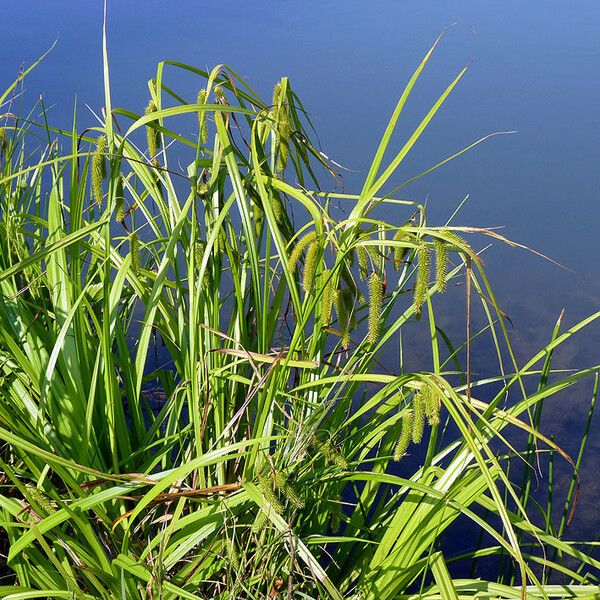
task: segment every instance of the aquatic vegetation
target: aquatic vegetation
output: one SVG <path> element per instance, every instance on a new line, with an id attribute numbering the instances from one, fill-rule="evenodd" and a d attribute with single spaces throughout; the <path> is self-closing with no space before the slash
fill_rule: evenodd
<path id="1" fill-rule="evenodd" d="M 475 229 L 429 225 L 419 202 L 395 198 L 391 178 L 463 74 L 455 77 L 385 168 L 383 162 L 399 117 L 434 48 L 411 77 L 384 133 L 359 195 L 325 191 L 323 181 L 336 182 L 336 168 L 312 143 L 305 109 L 285 78 L 276 84 L 272 102 L 266 102 L 230 68 L 221 65 L 208 72 L 177 62 L 161 62 L 149 87 L 153 96 L 141 114 L 112 106 L 108 72 L 105 68 L 105 122 L 81 134 L 75 117 L 71 132 L 5 116 L 0 187 L 0 545 L 8 566 L 0 590 L 6 598 L 432 598 L 592 597 L 597 591 L 599 563 L 586 548 L 564 538 L 577 487 L 575 474 L 560 526 L 553 527 L 550 508 L 535 505 L 530 493 L 533 466 L 519 487 L 510 476 L 509 464 L 533 457 L 542 446 L 569 460 L 560 447 L 537 430 L 543 401 L 599 371 L 598 367 L 550 376 L 552 351 L 600 315 L 593 315 L 562 333 L 558 324 L 549 344 L 520 366 L 514 360 L 506 325 L 475 249 L 463 239 Z M 461 363 L 473 340 L 455 350 L 439 331 L 437 293 L 458 283 L 472 291 L 490 320 L 481 333 L 511 365 L 502 365 L 485 402 L 486 381 L 472 382 Z M 406 368 L 401 355 L 396 372 L 381 372 L 379 360 L 409 325 L 428 329 L 432 363 L 417 373 Z M 444 534 L 463 521 L 481 529 L 483 542 L 463 556 L 450 555 L 443 542 Z M 496 557 L 503 568 L 494 579 L 452 577 L 454 563 Z M 166 83 L 171 72 L 192 79 L 193 99 Z M 53 139 L 35 160 L 27 149 L 40 128 Z M 510 429 L 530 435 L 521 453 L 510 446 Z M 388 207 L 389 221 L 377 219 L 377 206 Z M 437 259 L 435 283 L 430 282 L 431 254 Z M 418 464 L 406 455 L 414 450 L 425 454 Z M 18 85 L 18 80 L 0 98 L 0 107 Z"/>

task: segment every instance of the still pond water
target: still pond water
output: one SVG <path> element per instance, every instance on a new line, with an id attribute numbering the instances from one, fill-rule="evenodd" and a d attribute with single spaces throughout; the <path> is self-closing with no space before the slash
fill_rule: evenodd
<path id="1" fill-rule="evenodd" d="M 505 227 L 502 233 L 567 265 L 572 271 L 561 269 L 526 252 L 495 245 L 486 252 L 486 265 L 501 306 L 514 323 L 513 342 L 522 360 L 545 342 L 562 307 L 567 325 L 600 308 L 600 257 L 597 234 L 600 218 L 600 1 L 494 1 L 332 0 L 221 2 L 131 0 L 109 4 L 109 46 L 114 104 L 141 111 L 147 102 L 147 84 L 159 60 L 174 59 L 203 68 L 226 62 L 268 98 L 274 81 L 286 74 L 311 114 L 323 151 L 356 172 L 345 176 L 346 191 L 357 191 L 383 128 L 408 77 L 442 28 L 458 23 L 445 37 L 408 105 L 400 131 L 405 133 L 415 126 L 435 98 L 465 64 L 471 67 L 402 168 L 397 181 L 404 180 L 482 136 L 493 131 L 517 130 L 514 135 L 497 137 L 410 187 L 410 198 L 428 203 L 431 224 L 443 223 L 467 193 L 470 197 L 456 224 Z M 101 40 L 102 3 L 98 0 L 3 0 L 2 5 L 2 45 L 0 65 L 0 88 L 12 81 L 22 63 L 29 64 L 58 39 L 55 50 L 25 82 L 30 101 L 43 94 L 53 124 L 69 127 L 74 97 L 78 97 L 82 125 L 94 123 L 83 104 L 99 111 L 102 104 Z M 572 452 L 576 450 L 575 439 L 581 432 L 591 385 L 559 399 L 560 406 L 551 406 L 544 427 Z M 581 508 L 574 526 L 589 536 L 600 531 L 594 500 L 600 493 L 593 476 L 600 453 L 600 422 L 597 418 L 584 469 Z M 582 367 L 600 363 L 600 326 L 594 326 L 561 353 L 556 366 Z M 441 320 L 450 330 L 462 331 L 453 310 Z M 474 357 L 475 367 L 485 373 L 488 354 Z"/>

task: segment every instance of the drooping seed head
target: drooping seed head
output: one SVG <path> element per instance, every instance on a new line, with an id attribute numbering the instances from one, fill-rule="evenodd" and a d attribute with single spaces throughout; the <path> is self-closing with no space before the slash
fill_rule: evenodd
<path id="1" fill-rule="evenodd" d="M 117 222 L 122 223 L 124 222 L 124 190 L 123 179 L 122 175 L 118 175 L 115 193 L 115 218 Z"/>
<path id="2" fill-rule="evenodd" d="M 260 235 L 262 228 L 264 220 L 264 212 L 260 206 L 254 204 L 253 211 L 255 233 L 257 237 Z"/>
<path id="3" fill-rule="evenodd" d="M 434 388 L 430 384 L 425 384 L 421 390 L 424 401 L 425 414 L 430 425 L 433 426 L 438 425 L 440 421 L 440 414 L 441 402 Z"/>
<path id="4" fill-rule="evenodd" d="M 272 206 L 276 221 L 279 225 L 283 222 L 284 208 L 283 203 L 279 195 L 275 194 L 273 197 Z"/>
<path id="5" fill-rule="evenodd" d="M 397 271 L 401 269 L 406 251 L 406 248 L 401 246 L 394 246 L 394 267 Z M 402 230 L 398 230 L 395 234 L 393 240 L 399 242 L 406 240 L 408 236 Z"/>
<path id="6" fill-rule="evenodd" d="M 267 501 L 274 512 L 281 515 L 284 509 L 282 504 L 273 491 L 273 479 L 270 474 L 265 475 L 260 473 L 258 475 L 258 487 L 266 501 Z"/>
<path id="7" fill-rule="evenodd" d="M 358 261 L 360 279 L 364 281 L 367 277 L 369 268 L 369 255 L 365 247 L 357 244 L 356 249 L 356 253 Z"/>
<path id="8" fill-rule="evenodd" d="M 434 242 L 436 258 L 436 284 L 439 292 L 443 294 L 446 290 L 447 264 L 447 247 L 444 241 L 437 239 Z"/>
<path id="9" fill-rule="evenodd" d="M 240 571 L 240 558 L 234 543 L 230 539 L 226 538 L 224 541 L 224 545 L 225 553 L 232 567 L 236 571 Z"/>
<path id="10" fill-rule="evenodd" d="M 326 282 L 323 288 L 321 307 L 321 321 L 324 326 L 328 325 L 331 319 L 332 310 L 334 301 L 335 289 L 334 279 L 331 275 L 331 270 L 327 269 L 321 273 L 322 281 Z"/>
<path id="11" fill-rule="evenodd" d="M 368 332 L 368 340 L 371 345 L 374 345 L 377 341 L 379 334 L 380 322 L 383 299 L 383 282 L 381 277 L 378 273 L 374 271 L 371 276 L 369 282 L 369 310 L 368 323 L 369 327 Z"/>
<path id="12" fill-rule="evenodd" d="M 203 240 L 197 240 L 194 245 L 194 260 L 198 268 L 203 260 L 206 247 L 206 242 Z"/>
<path id="13" fill-rule="evenodd" d="M 465 247 L 469 248 L 469 244 L 456 232 L 457 231 L 444 229 L 443 231 L 444 235 L 448 240 L 450 244 L 454 245 L 460 251 Z"/>
<path id="14" fill-rule="evenodd" d="M 291 133 L 291 126 L 289 118 L 286 112 L 282 106 L 279 117 L 278 144 L 279 156 L 278 167 L 281 171 L 285 169 L 289 155 L 289 145 Z"/>
<path id="15" fill-rule="evenodd" d="M 428 246 L 425 242 L 421 242 L 417 251 L 417 258 L 418 262 L 416 279 L 414 289 L 414 299 L 415 313 L 420 314 L 423 305 L 426 301 L 428 296 L 430 267 L 430 251 Z"/>
<path id="16" fill-rule="evenodd" d="M 423 397 L 421 392 L 416 392 L 413 397 L 412 405 L 413 409 L 413 420 L 412 439 L 413 443 L 418 444 L 421 442 L 424 430 L 425 420 L 425 415 Z"/>
<path id="17" fill-rule="evenodd" d="M 407 408 L 402 415 L 402 423 L 400 435 L 394 450 L 394 461 L 399 461 L 406 453 L 412 437 L 413 427 L 413 411 Z"/>
<path id="18" fill-rule="evenodd" d="M 148 153 L 151 159 L 155 162 L 160 146 L 160 132 L 148 124 L 147 123 L 146 129 L 148 149 Z M 157 111 L 156 103 L 151 99 L 145 110 L 145 115 L 151 115 Z"/>
<path id="19" fill-rule="evenodd" d="M 214 91 L 217 101 L 221 104 L 226 104 L 226 96 L 221 84 L 215 86 Z"/>
<path id="20" fill-rule="evenodd" d="M 305 292 L 308 293 L 312 290 L 319 259 L 321 247 L 318 241 L 314 240 L 309 246 L 306 255 L 303 274 L 303 287 Z"/>
<path id="21" fill-rule="evenodd" d="M 204 145 L 207 141 L 208 136 L 207 131 L 206 110 L 199 110 L 198 113 L 199 135 L 200 142 Z M 206 104 L 207 96 L 207 90 L 203 89 L 199 91 L 197 98 L 197 104 L 202 105 Z"/>
<path id="22" fill-rule="evenodd" d="M 316 231 L 311 231 L 303 236 L 298 242 L 290 254 L 288 261 L 288 268 L 291 273 L 293 273 L 302 254 L 306 248 L 308 246 L 317 239 Z"/>
<path id="23" fill-rule="evenodd" d="M 101 205 L 103 202 L 103 188 L 102 183 L 106 176 L 106 165 L 107 139 L 104 135 L 98 138 L 96 149 L 92 157 L 92 166 L 91 170 L 92 180 L 92 188 L 94 199 L 97 205 Z"/>
<path id="24" fill-rule="evenodd" d="M 273 93 L 272 102 L 273 108 L 277 106 L 279 102 L 282 87 L 281 82 L 279 82 L 274 86 Z"/>
<path id="25" fill-rule="evenodd" d="M 305 503 L 294 486 L 289 482 L 287 477 L 279 470 L 276 475 L 276 488 L 281 491 L 282 495 L 289 501 L 292 506 L 299 509 L 304 507 Z"/>
<path id="26" fill-rule="evenodd" d="M 262 532 L 265 527 L 268 523 L 268 517 L 266 512 L 261 508 L 258 513 L 255 519 L 251 528 L 251 532 L 254 534 L 258 534 Z"/>

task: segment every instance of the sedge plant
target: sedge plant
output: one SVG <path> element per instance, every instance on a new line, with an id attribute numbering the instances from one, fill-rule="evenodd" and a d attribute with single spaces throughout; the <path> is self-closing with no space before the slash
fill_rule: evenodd
<path id="1" fill-rule="evenodd" d="M 465 72 L 460 70 L 389 163 L 384 159 L 397 122 L 432 53 L 432 47 L 409 81 L 388 124 L 359 195 L 325 191 L 322 183 L 336 177 L 335 166 L 312 144 L 310 120 L 286 77 L 276 84 L 272 98 L 264 100 L 231 69 L 221 64 L 209 72 L 172 61 L 161 62 L 148 87 L 147 107 L 138 112 L 112 107 L 105 41 L 105 120 L 81 133 L 75 112 L 71 131 L 55 130 L 33 114 L 20 120 L 8 109 L 17 81 L 0 98 L 4 110 L 0 157 L 0 547 L 6 563 L 0 593 L 3 598 L 330 598 L 334 599 L 596 597 L 599 561 L 565 538 L 575 479 L 561 525 L 554 527 L 529 495 L 530 475 L 523 484 L 509 478 L 506 456 L 529 463 L 542 445 L 560 457 L 564 452 L 537 429 L 542 402 L 599 371 L 594 367 L 549 378 L 552 351 L 600 315 L 594 315 L 563 333 L 558 327 L 548 345 L 519 367 L 514 359 L 504 321 L 466 227 L 429 226 L 424 207 L 387 190 L 393 175 Z M 465 284 L 490 319 L 483 333 L 509 363 L 493 381 L 499 390 L 485 402 L 477 396 L 486 382 L 473 382 L 437 325 L 433 298 L 455 283 Z M 495 556 L 505 566 L 497 579 L 457 579 L 451 575 L 453 560 L 440 540 L 461 519 L 482 530 L 486 541 L 461 560 Z M 381 372 L 377 360 L 415 319 L 430 332 L 432 364 L 420 371 Z M 189 99 L 168 85 L 171 70 L 191 78 L 198 91 Z M 527 432 L 530 444 L 521 454 L 510 445 L 510 429 Z M 417 447 L 425 449 L 422 464 L 416 465 L 405 456 Z M 379 205 L 388 206 L 389 221 L 375 217 Z"/>

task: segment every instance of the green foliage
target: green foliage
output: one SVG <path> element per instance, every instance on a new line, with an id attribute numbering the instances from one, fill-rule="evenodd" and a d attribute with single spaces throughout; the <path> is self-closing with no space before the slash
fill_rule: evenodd
<path id="1" fill-rule="evenodd" d="M 451 226 L 430 227 L 418 202 L 379 195 L 463 74 L 454 79 L 387 166 L 382 166 L 396 124 L 431 51 L 408 82 L 377 150 L 360 194 L 325 193 L 316 173 L 338 174 L 311 142 L 305 110 L 285 78 L 277 84 L 271 106 L 231 69 L 221 66 L 208 73 L 180 63 L 161 62 L 150 87 L 153 99 L 144 115 L 112 107 L 106 68 L 106 122 L 92 132 L 50 130 L 61 142 L 30 163 L 31 119 L 16 120 L 0 162 L 0 546 L 7 556 L 2 598 L 204 598 L 245 599 L 287 597 L 350 599 L 466 598 L 573 597 L 596 594 L 599 562 L 585 549 L 563 539 L 564 523 L 554 528 L 550 508 L 537 507 L 527 494 L 532 471 L 520 488 L 509 479 L 507 457 L 498 453 L 509 427 L 531 435 L 524 456 L 534 455 L 542 445 L 561 450 L 523 420 L 552 396 L 599 371 L 595 368 L 549 377 L 552 351 L 600 315 L 596 314 L 560 334 L 525 363 L 502 369 L 488 403 L 476 397 L 486 382 L 467 390 L 458 379 L 460 353 L 440 341 L 436 287 L 429 287 L 430 246 L 436 247 L 438 285 L 467 276 L 484 309 L 495 351 L 512 356 L 507 329 L 476 253 Z M 505 561 L 499 580 L 451 579 L 453 559 L 439 542 L 450 526 L 468 521 L 481 529 L 485 545 L 467 552 L 466 559 L 495 556 Z M 430 328 L 432 364 L 415 373 L 403 364 L 382 374 L 381 357 L 397 346 L 406 323 Z M 421 466 L 401 462 L 402 476 L 392 461 L 405 455 L 412 440 L 428 450 Z M 199 97 L 185 99 L 168 77 L 198 76 Z M 180 147 L 195 149 L 184 176 L 167 166 Z M 377 205 L 393 207 L 394 222 L 374 219 L 371 212 Z M 334 211 L 330 200 L 341 197 L 353 204 L 347 215 Z M 148 155 L 138 150 L 137 138 L 147 130 Z M 214 142 L 206 148 L 206 120 L 215 128 Z M 414 324 L 424 305 L 428 323 Z M 160 171 L 156 161 L 162 137 L 164 146 Z M 365 285 L 365 262 L 374 273 Z M 1 107 L 18 82 L 0 97 Z M 78 146 L 97 147 L 92 157 Z M 304 256 L 302 282 L 296 271 Z"/>

